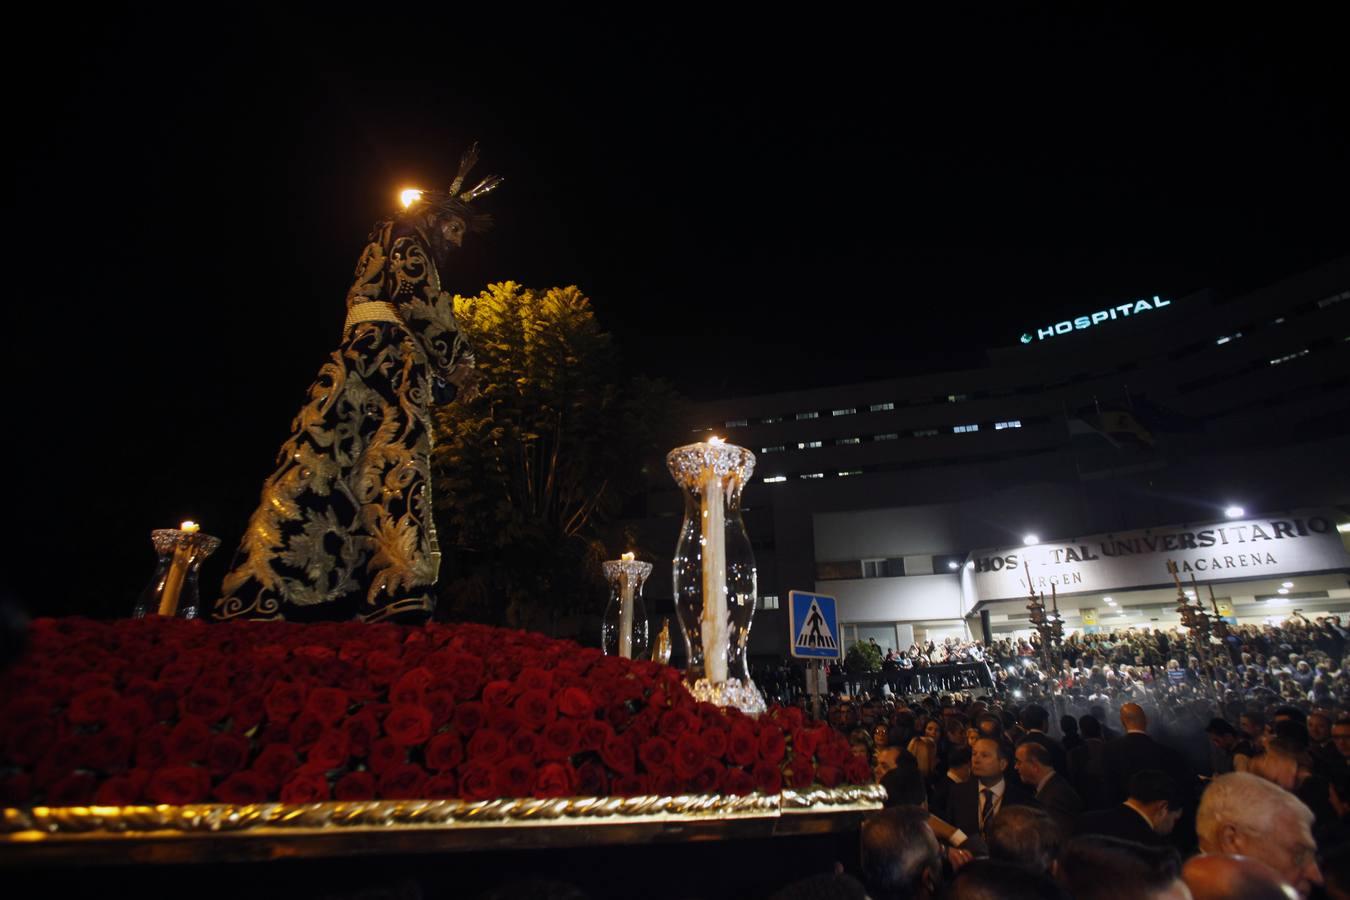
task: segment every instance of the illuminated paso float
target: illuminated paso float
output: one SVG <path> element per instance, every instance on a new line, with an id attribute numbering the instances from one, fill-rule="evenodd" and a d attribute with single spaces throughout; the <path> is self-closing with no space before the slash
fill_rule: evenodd
<path id="1" fill-rule="evenodd" d="M 4 717 L 0 719 L 0 859 L 25 864 L 158 862 L 169 863 L 746 838 L 852 831 L 884 798 L 865 759 L 853 755 L 843 735 L 791 708 L 769 708 L 748 675 L 745 650 L 754 609 L 756 567 L 739 513 L 739 493 L 755 462 L 748 450 L 715 440 L 672 450 L 667 461 L 688 502 L 672 573 L 688 663 L 684 672 L 633 652 L 646 646 L 646 624 L 635 603 L 650 565 L 625 556 L 614 569 L 619 581 L 614 653 L 522 632 L 471 624 L 391 625 L 233 621 L 209 624 L 166 595 L 181 589 L 172 555 L 158 539 L 162 563 L 134 618 L 112 622 L 44 619 L 34 623 L 29 649 L 0 678 Z M 177 543 L 197 541 L 195 524 L 174 536 Z"/>

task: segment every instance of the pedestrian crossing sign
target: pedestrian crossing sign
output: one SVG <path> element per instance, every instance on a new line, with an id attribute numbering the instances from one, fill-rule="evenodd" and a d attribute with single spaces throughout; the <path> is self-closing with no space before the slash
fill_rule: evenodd
<path id="1" fill-rule="evenodd" d="M 792 591 L 789 593 L 791 654 L 796 658 L 837 659 L 841 657 L 841 646 L 835 597 Z"/>

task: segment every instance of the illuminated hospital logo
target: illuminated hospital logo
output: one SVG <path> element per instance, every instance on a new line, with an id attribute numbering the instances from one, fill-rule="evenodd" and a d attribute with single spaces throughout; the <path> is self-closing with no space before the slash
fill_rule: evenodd
<path id="1" fill-rule="evenodd" d="M 1035 336 L 1025 331 L 1020 338 L 1020 342 L 1025 345 L 1044 340 L 1076 330 L 1084 330 L 1120 318 L 1126 318 L 1170 305 L 1171 301 L 1162 299 L 1156 295 L 1151 299 L 1142 299 L 1068 320 L 1062 321 L 1046 327 L 1037 329 Z"/>

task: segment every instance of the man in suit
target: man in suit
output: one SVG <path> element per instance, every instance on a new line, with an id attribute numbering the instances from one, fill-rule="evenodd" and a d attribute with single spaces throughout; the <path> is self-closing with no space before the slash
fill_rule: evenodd
<path id="1" fill-rule="evenodd" d="M 1078 818 L 1077 833 L 1100 835 L 1152 845 L 1163 845 L 1182 813 L 1180 804 L 1175 802 L 1176 784 L 1167 773 L 1157 770 L 1145 770 L 1135 774 L 1129 782 L 1128 797 L 1124 803 L 1109 809 L 1086 813 Z"/>
<path id="2" fill-rule="evenodd" d="M 1033 790 L 1037 803 L 1054 817 L 1066 832 L 1071 830 L 1074 822 L 1083 810 L 1083 801 L 1067 779 L 1052 768 L 1050 754 L 1043 744 L 1035 741 L 1029 736 L 1018 745 L 1015 752 L 1015 768 L 1022 781 Z"/>
<path id="3" fill-rule="evenodd" d="M 1061 775 L 1067 776 L 1068 772 L 1066 752 L 1060 743 L 1048 735 L 1049 715 L 1045 708 L 1035 703 L 1024 708 L 1020 717 L 1020 723 L 1026 733 L 1023 740 L 1030 740 L 1040 744 L 1049 752 L 1053 769 Z"/>
<path id="4" fill-rule="evenodd" d="M 1160 770 L 1170 775 L 1177 784 L 1189 784 L 1191 779 L 1186 763 L 1176 752 L 1156 742 L 1147 733 L 1147 716 L 1138 704 L 1126 703 L 1121 707 L 1120 718 L 1126 734 L 1108 742 L 1103 752 L 1103 762 L 1112 790 L 1112 800 L 1119 804 L 1127 799 L 1130 780 L 1136 773 L 1147 770 Z"/>
<path id="5" fill-rule="evenodd" d="M 1009 766 L 1008 750 L 1002 742 L 989 738 L 981 738 L 972 746 L 971 779 L 963 784 L 952 784 L 943 818 L 960 832 L 952 842 L 954 846 L 961 846 L 967 836 L 982 835 L 997 813 L 1007 805 L 1035 805 L 1034 799 L 1028 790 L 1014 780 L 1005 777 Z"/>

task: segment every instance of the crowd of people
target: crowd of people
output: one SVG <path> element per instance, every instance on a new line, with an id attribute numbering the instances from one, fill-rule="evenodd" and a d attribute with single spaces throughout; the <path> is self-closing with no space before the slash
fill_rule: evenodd
<path id="1" fill-rule="evenodd" d="M 1030 640 L 1002 640 L 987 646 L 943 642 L 941 657 L 987 662 L 995 679 L 991 690 L 914 696 L 886 694 L 831 697 L 826 713 L 832 726 L 848 734 L 854 753 L 867 756 L 888 795 L 887 809 L 863 825 L 857 897 L 1267 898 L 1350 895 L 1350 659 L 1342 659 L 1349 636 L 1336 616 L 1311 620 L 1298 616 L 1280 625 L 1242 626 L 1204 645 L 1182 629 L 1143 629 L 1070 636 L 1050 653 Z"/>

